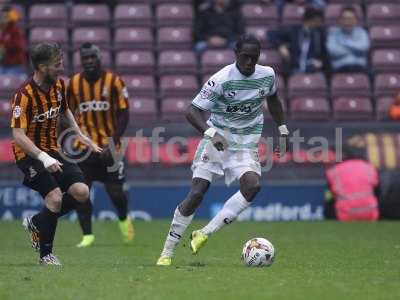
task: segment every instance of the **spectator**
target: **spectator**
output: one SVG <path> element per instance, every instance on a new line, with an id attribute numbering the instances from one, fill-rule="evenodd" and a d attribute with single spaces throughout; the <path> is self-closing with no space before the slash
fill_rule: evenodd
<path id="1" fill-rule="evenodd" d="M 17 23 L 20 17 L 17 11 L 5 5 L 0 11 L 0 74 L 18 75 L 25 74 L 26 54 L 26 42 L 22 30 L 18 27 Z"/>
<path id="2" fill-rule="evenodd" d="M 326 194 L 324 214 L 327 218 L 335 218 L 341 221 L 376 221 L 379 217 L 379 210 L 377 196 L 379 193 L 379 176 L 375 167 L 365 160 L 365 143 L 362 137 L 356 136 L 350 140 L 348 144 L 343 147 L 343 161 L 336 164 L 325 172 L 330 192 Z"/>
<path id="3" fill-rule="evenodd" d="M 322 26 L 323 24 L 323 12 L 320 10 L 313 7 L 307 7 L 303 17 L 303 25 L 296 25 L 288 29 L 268 31 L 269 42 L 278 50 L 287 68 L 290 73 L 303 73 L 323 71 L 327 68 L 327 61 L 325 43 L 325 33 Z"/>
<path id="4" fill-rule="evenodd" d="M 201 53 L 208 48 L 223 48 L 227 47 L 234 48 L 234 42 L 237 38 L 239 36 L 244 33 L 244 22 L 240 11 L 240 7 L 237 3 L 237 1 L 229 0 L 216 0 L 204 2 L 202 5 L 200 5 L 194 26 L 195 40 L 195 50 L 199 53 Z"/>
<path id="5" fill-rule="evenodd" d="M 303 6 L 304 5 L 309 5 L 323 10 L 326 5 L 326 1 L 324 0 L 260 0 L 263 2 L 268 4 L 274 2 L 276 5 L 278 9 L 279 16 L 281 16 L 284 8 L 285 4 L 290 3 L 291 3 Z"/>
<path id="6" fill-rule="evenodd" d="M 400 92 L 395 98 L 394 103 L 390 106 L 389 111 L 389 118 L 392 120 L 396 120 L 396 121 L 400 120 Z"/>
<path id="7" fill-rule="evenodd" d="M 367 58 L 370 45 L 369 37 L 367 32 L 365 29 L 358 25 L 358 21 L 356 12 L 354 8 L 349 5 L 342 10 L 339 22 L 340 27 L 333 27 L 329 32 L 327 42 L 327 48 L 329 53 L 331 66 L 334 72 L 367 72 Z"/>

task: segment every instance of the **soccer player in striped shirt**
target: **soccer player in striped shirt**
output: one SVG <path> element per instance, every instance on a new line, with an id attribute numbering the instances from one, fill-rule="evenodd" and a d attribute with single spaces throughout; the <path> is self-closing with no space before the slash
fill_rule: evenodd
<path id="1" fill-rule="evenodd" d="M 212 181 L 219 176 L 225 176 L 225 182 L 229 184 L 238 179 L 240 185 L 240 190 L 230 197 L 214 218 L 203 228 L 193 231 L 191 235 L 190 247 L 194 255 L 205 244 L 209 236 L 228 224 L 232 223 L 242 211 L 248 207 L 260 189 L 261 166 L 258 157 L 258 145 L 263 127 L 263 102 L 267 100 L 269 110 L 283 137 L 287 141 L 289 132 L 284 123 L 284 116 L 281 103 L 277 95 L 276 76 L 274 70 L 270 67 L 257 65 L 260 53 L 260 43 L 256 38 L 250 35 L 244 35 L 237 42 L 235 51 L 236 57 L 236 62 L 223 68 L 211 77 L 205 84 L 188 109 L 186 116 L 191 125 L 199 131 L 204 136 L 197 149 L 192 166 L 193 175 L 191 190 L 184 200 L 177 207 L 160 257 L 156 264 L 162 266 L 169 266 L 176 247 L 193 217 Z M 210 111 L 211 115 L 207 122 L 203 118 L 203 111 Z M 283 147 L 282 152 L 278 146 L 277 151 L 282 154 L 287 148 Z"/>
<path id="2" fill-rule="evenodd" d="M 40 263 L 46 265 L 62 265 L 53 252 L 53 242 L 59 217 L 76 208 L 78 202 L 84 203 L 89 201 L 89 191 L 80 168 L 69 159 L 58 147 L 57 134 L 57 126 L 61 114 L 64 116 L 72 129 L 82 142 L 90 147 L 92 151 L 98 152 L 102 150 L 94 142 L 81 132 L 68 106 L 66 99 L 66 88 L 63 80 L 57 78 L 63 71 L 63 56 L 62 51 L 58 44 L 46 43 L 40 43 L 32 48 L 30 55 L 34 71 L 33 76 L 15 93 L 12 103 L 12 116 L 11 123 L 13 139 L 13 149 L 17 166 L 24 174 L 24 185 L 40 193 L 44 200 L 45 205 L 38 214 L 24 219 L 23 224 L 30 234 L 32 246 L 36 251 L 40 251 Z"/>
<path id="3" fill-rule="evenodd" d="M 124 160 L 114 161 L 115 155 L 111 155 L 111 151 L 118 149 L 120 145 L 122 136 L 129 122 L 128 92 L 122 79 L 115 74 L 102 68 L 99 47 L 90 43 L 84 43 L 80 48 L 80 55 L 83 71 L 72 76 L 67 91 L 68 102 L 77 119 L 81 130 L 95 141 L 101 147 L 105 149 L 101 154 L 93 153 L 79 164 L 85 176 L 89 188 L 95 180 L 104 183 L 105 188 L 117 212 L 119 221 L 119 226 L 124 242 L 131 242 L 134 237 L 134 230 L 132 222 L 128 215 L 128 197 L 124 190 L 125 176 Z M 88 201 L 78 206 L 77 210 L 79 222 L 83 232 L 83 238 L 77 247 L 87 247 L 93 244 L 95 237 L 92 231 L 92 202 Z M 77 147 L 84 151 L 87 146 L 78 142 Z M 117 163 L 118 167 L 112 170 L 108 168 Z M 114 143 L 115 147 L 110 147 L 110 140 Z"/>

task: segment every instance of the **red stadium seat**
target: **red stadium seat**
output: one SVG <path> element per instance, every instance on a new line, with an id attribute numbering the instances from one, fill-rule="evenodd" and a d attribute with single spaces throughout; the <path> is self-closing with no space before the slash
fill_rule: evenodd
<path id="1" fill-rule="evenodd" d="M 286 25 L 295 24 L 300 24 L 302 23 L 303 15 L 306 7 L 293 4 L 286 4 L 284 7 L 282 18 L 282 23 Z"/>
<path id="2" fill-rule="evenodd" d="M 160 77 L 160 93 L 161 97 L 182 97 L 193 98 L 198 90 L 198 82 L 196 77 L 192 75 L 165 75 Z"/>
<path id="3" fill-rule="evenodd" d="M 133 99 L 137 97 L 153 97 L 153 99 L 156 95 L 156 87 L 154 77 L 150 75 L 123 75 L 122 78 L 124 81 L 129 93 L 131 98 Z"/>
<path id="4" fill-rule="evenodd" d="M 72 7 L 71 16 L 71 22 L 76 26 L 89 25 L 91 26 L 108 24 L 111 20 L 110 13 L 108 5 L 104 4 L 76 4 Z"/>
<path id="5" fill-rule="evenodd" d="M 341 4 L 336 3 L 334 4 L 328 4 L 325 10 L 325 23 L 329 25 L 337 25 L 343 8 L 349 4 L 345 3 Z M 362 24 L 364 23 L 364 19 L 363 12 L 360 5 L 353 4 L 352 6 L 356 11 L 357 16 L 360 23 Z"/>
<path id="6" fill-rule="evenodd" d="M 192 25 L 193 21 L 193 7 L 191 3 L 186 4 L 174 3 L 168 3 L 164 4 L 158 4 L 156 7 L 156 14 L 157 26 L 169 26 L 188 25 L 186 26 Z"/>
<path id="7" fill-rule="evenodd" d="M 132 97 L 135 99 L 130 99 L 129 102 L 129 109 L 130 113 L 132 116 L 133 120 L 140 121 L 154 121 L 157 116 L 157 112 L 155 100 L 150 98 L 146 98 Z"/>
<path id="8" fill-rule="evenodd" d="M 97 45 L 102 48 L 109 49 L 111 44 L 110 31 L 108 27 L 86 27 L 82 28 L 75 28 L 72 33 L 72 43 L 75 50 L 82 44 L 86 42 L 90 42 Z"/>
<path id="9" fill-rule="evenodd" d="M 12 143 L 11 139 L 1 139 L 0 142 L 0 163 L 14 163 L 15 161 L 12 149 Z"/>
<path id="10" fill-rule="evenodd" d="M 370 82 L 368 77 L 366 74 L 358 73 L 353 74 L 336 74 L 332 76 L 331 83 L 331 96 L 335 98 L 342 96 L 363 96 L 370 97 L 371 91 Z"/>
<path id="11" fill-rule="evenodd" d="M 373 110 L 371 102 L 369 98 L 365 97 L 340 97 L 333 100 L 333 104 L 334 118 L 340 120 L 362 120 L 369 119 L 373 117 Z"/>
<path id="12" fill-rule="evenodd" d="M 38 27 L 31 29 L 30 32 L 29 40 L 31 44 L 34 44 L 42 42 L 55 42 L 60 43 L 61 46 L 64 47 L 68 45 L 68 34 L 67 29 L 63 28 L 41 27 Z"/>
<path id="13" fill-rule="evenodd" d="M 120 27 L 115 30 L 114 37 L 114 49 L 118 50 L 137 49 L 153 50 L 153 36 L 151 28 L 145 27 Z"/>
<path id="14" fill-rule="evenodd" d="M 376 75 L 374 83 L 374 93 L 375 97 L 386 96 L 393 96 L 400 92 L 400 74 L 398 73 L 384 73 Z"/>
<path id="15" fill-rule="evenodd" d="M 159 156 L 161 164 L 168 167 L 172 166 L 181 165 L 187 165 L 191 163 L 193 158 L 193 154 L 188 151 L 189 150 L 188 146 L 184 142 L 184 140 L 173 143 L 170 142 L 160 145 L 159 152 Z"/>
<path id="16" fill-rule="evenodd" d="M 400 50 L 396 49 L 380 49 L 374 51 L 373 50 L 371 62 L 372 60 L 372 66 L 375 71 L 382 72 L 397 72 L 400 68 Z"/>
<path id="17" fill-rule="evenodd" d="M 291 99 L 290 104 L 291 119 L 315 120 L 322 120 L 329 119 L 331 114 L 329 104 L 326 98 L 309 97 L 300 97 Z"/>
<path id="18" fill-rule="evenodd" d="M 123 73 L 128 74 L 134 72 L 138 74 L 153 74 L 155 71 L 155 62 L 153 52 L 149 51 L 134 50 L 136 51 L 130 50 L 132 51 L 120 51 L 116 53 L 115 64 L 116 69 L 118 73 Z"/>
<path id="19" fill-rule="evenodd" d="M 378 25 L 400 24 L 400 3 L 374 3 L 367 6 L 367 20 L 368 24 L 373 25 Z M 381 2 L 386 2 L 385 0 Z"/>
<path id="20" fill-rule="evenodd" d="M 282 73 L 283 71 L 283 66 L 282 59 L 278 51 L 274 50 L 265 50 L 260 52 L 259 64 L 272 67 L 276 73 Z"/>
<path id="21" fill-rule="evenodd" d="M 141 137 L 130 137 L 129 140 L 128 149 L 126 155 L 127 160 L 129 164 L 133 165 L 150 164 L 152 161 L 152 151 L 150 143 L 148 139 L 149 138 Z"/>
<path id="22" fill-rule="evenodd" d="M 278 23 L 279 19 L 276 5 L 271 5 L 251 3 L 252 4 L 243 4 L 241 8 L 242 14 L 245 20 L 246 24 L 251 25 L 274 25 Z"/>
<path id="23" fill-rule="evenodd" d="M 251 34 L 258 38 L 261 44 L 263 49 L 267 48 L 271 48 L 270 44 L 267 38 L 267 33 L 269 29 L 268 27 L 264 26 L 250 26 L 246 28 L 246 33 Z"/>
<path id="24" fill-rule="evenodd" d="M 191 103 L 191 99 L 187 97 L 179 97 L 181 98 L 173 97 L 175 98 L 169 97 L 171 98 L 163 98 L 161 102 L 161 104 L 162 116 L 164 120 L 175 121 L 185 121 L 185 113 L 187 108 L 190 104 Z"/>
<path id="25" fill-rule="evenodd" d="M 112 68 L 113 64 L 112 63 L 111 54 L 110 52 L 105 50 L 101 50 L 101 63 L 104 68 Z M 73 72 L 78 72 L 82 71 L 82 68 L 80 59 L 80 55 L 79 50 L 77 51 L 75 51 L 73 55 Z"/>
<path id="26" fill-rule="evenodd" d="M 327 97 L 327 83 L 325 77 L 322 73 L 314 73 L 312 74 L 297 74 L 293 75 L 289 78 L 288 85 L 288 98 L 303 96 L 316 96 Z"/>
<path id="27" fill-rule="evenodd" d="M 192 27 L 160 27 L 157 32 L 157 47 L 159 50 L 176 49 L 192 49 Z"/>
<path id="28" fill-rule="evenodd" d="M 0 98 L 12 101 L 11 100 L 12 95 L 14 94 L 23 83 L 26 79 L 22 76 L 8 75 L 0 75 Z"/>
<path id="29" fill-rule="evenodd" d="M 49 4 L 34 4 L 30 7 L 29 14 L 29 24 L 31 27 L 36 26 L 45 26 L 60 27 L 64 27 L 67 23 L 67 7 L 63 4 L 53 4 L 47 3 Z"/>
<path id="30" fill-rule="evenodd" d="M 206 50 L 203 54 L 201 58 L 201 63 L 202 73 L 209 73 L 218 71 L 221 68 L 229 64 L 232 64 L 235 60 L 235 56 L 233 51 L 231 50 L 224 50 L 218 49 L 220 50 L 214 49 L 216 50 Z"/>
<path id="31" fill-rule="evenodd" d="M 385 25 L 386 26 L 380 25 L 382 26 L 374 26 L 370 28 L 370 33 L 371 43 L 373 48 L 396 48 L 400 46 L 400 25 L 395 26 Z"/>
<path id="32" fill-rule="evenodd" d="M 117 4 L 114 11 L 114 22 L 115 26 L 152 26 L 153 22 L 153 19 L 150 4 L 148 3 L 131 3 L 127 4 Z"/>
<path id="33" fill-rule="evenodd" d="M 195 55 L 193 51 L 185 50 L 174 51 L 172 50 L 168 50 L 159 52 L 159 70 L 160 74 L 197 74 L 197 61 Z"/>
<path id="34" fill-rule="evenodd" d="M 378 97 L 376 100 L 376 108 L 377 118 L 378 120 L 382 120 L 389 119 L 389 114 L 388 114 L 390 106 L 392 105 L 394 101 L 394 97 L 382 96 L 384 97 Z"/>

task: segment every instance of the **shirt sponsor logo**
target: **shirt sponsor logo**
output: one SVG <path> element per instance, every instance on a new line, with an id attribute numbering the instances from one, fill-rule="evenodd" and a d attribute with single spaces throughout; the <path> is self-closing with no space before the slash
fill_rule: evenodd
<path id="1" fill-rule="evenodd" d="M 59 114 L 60 112 L 61 106 L 60 106 L 53 108 L 53 107 L 49 110 L 41 114 L 35 115 L 33 119 L 33 123 L 40 122 L 38 123 L 44 122 L 48 119 L 56 118 Z"/>
<path id="2" fill-rule="evenodd" d="M 80 112 L 97 111 L 106 111 L 110 109 L 110 106 L 109 102 L 105 101 L 99 101 L 91 100 L 93 101 L 88 101 L 80 103 L 79 108 Z"/>

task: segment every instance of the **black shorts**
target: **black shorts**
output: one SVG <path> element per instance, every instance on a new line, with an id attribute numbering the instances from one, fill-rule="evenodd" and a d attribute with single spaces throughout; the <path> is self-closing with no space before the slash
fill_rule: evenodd
<path id="1" fill-rule="evenodd" d="M 78 165 L 65 159 L 57 152 L 49 152 L 48 154 L 62 163 L 62 172 L 58 171 L 58 172 L 51 173 L 45 169 L 42 162 L 36 159 L 29 157 L 23 159 L 17 162 L 17 167 L 25 174 L 23 184 L 28 187 L 40 193 L 43 198 L 51 191 L 58 187 L 60 188 L 62 192 L 67 192 L 71 185 L 78 182 L 85 183 L 84 177 L 82 172 Z"/>
<path id="2" fill-rule="evenodd" d="M 104 183 L 112 183 L 123 184 L 125 181 L 125 164 L 124 160 L 114 165 L 114 161 L 110 158 L 104 158 L 99 154 L 95 153 L 91 153 L 90 156 L 83 161 L 78 164 L 81 169 L 82 170 L 87 183 L 90 184 L 94 181 L 98 181 Z"/>

